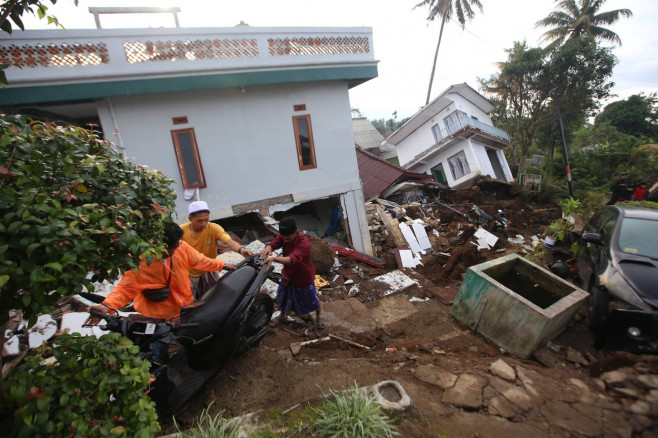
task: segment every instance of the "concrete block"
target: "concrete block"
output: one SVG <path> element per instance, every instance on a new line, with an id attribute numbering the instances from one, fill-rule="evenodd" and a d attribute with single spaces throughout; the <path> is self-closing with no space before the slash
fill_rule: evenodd
<path id="1" fill-rule="evenodd" d="M 452 307 L 451 315 L 474 331 L 484 336 L 517 357 L 524 358 L 530 357 L 534 350 L 563 331 L 582 303 L 587 298 L 588 293 L 544 269 L 522 258 L 516 253 L 469 267 Z"/>

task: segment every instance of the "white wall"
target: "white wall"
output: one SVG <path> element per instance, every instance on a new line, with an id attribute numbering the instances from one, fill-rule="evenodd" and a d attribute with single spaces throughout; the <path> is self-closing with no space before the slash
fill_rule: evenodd
<path id="1" fill-rule="evenodd" d="M 98 103 L 99 116 L 107 138 L 123 146 L 125 155 L 162 172 L 176 181 L 174 186 L 178 195 L 176 203 L 179 220 L 186 220 L 188 201 L 184 200 L 181 179 L 170 130 L 194 128 L 207 186 L 200 190 L 200 198 L 208 203 L 211 209 L 211 220 L 233 215 L 231 206 L 291 194 L 296 203 L 339 194 L 361 191 L 353 134 L 347 83 L 340 81 L 316 83 L 307 83 L 246 87 L 244 92 L 237 88 L 131 96 L 108 99 Z M 299 171 L 292 116 L 310 114 L 316 155 L 317 169 Z M 362 228 L 359 222 L 359 208 L 365 211 L 362 201 L 360 206 L 351 207 L 353 214 L 348 219 L 353 232 Z M 369 235 L 355 240 L 355 249 L 370 252 Z M 172 117 L 187 116 L 189 124 L 173 125 Z M 306 110 L 295 112 L 292 105 L 306 104 Z M 363 243 L 357 247 L 358 240 Z"/>
<path id="2" fill-rule="evenodd" d="M 449 93 L 446 97 L 453 100 L 452 109 L 447 112 L 444 111 L 441 113 L 443 118 L 456 109 L 461 111 L 465 113 L 469 116 L 477 118 L 481 122 L 493 126 L 490 116 L 485 112 L 466 99 L 460 95 L 456 93 Z"/>
<path id="3" fill-rule="evenodd" d="M 422 173 L 432 174 L 431 169 L 441 163 L 442 163 L 447 185 L 452 186 L 459 184 L 472 178 L 478 173 L 479 169 L 477 160 L 470 142 L 469 140 L 465 140 L 451 146 L 449 148 L 443 149 L 419 168 L 415 171 Z M 463 150 L 471 172 L 456 180 L 453 177 L 447 159 Z"/>

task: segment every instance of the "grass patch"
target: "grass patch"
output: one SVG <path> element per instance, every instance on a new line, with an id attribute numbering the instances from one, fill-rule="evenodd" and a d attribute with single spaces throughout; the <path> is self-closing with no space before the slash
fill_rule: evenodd
<path id="1" fill-rule="evenodd" d="M 318 416 L 313 425 L 315 432 L 320 436 L 343 438 L 386 438 L 398 435 L 391 419 L 384 414 L 382 408 L 374 397 L 363 393 L 355 384 L 355 388 L 339 393 L 330 392 L 333 397 L 325 401 L 320 407 L 316 409 Z"/>
<path id="2" fill-rule="evenodd" d="M 194 427 L 185 431 L 180 430 L 174 419 L 174 423 L 181 438 L 235 438 L 238 436 L 239 428 L 242 418 L 239 418 L 236 422 L 222 418 L 223 410 L 217 413 L 214 417 L 210 415 L 209 410 L 212 404 L 212 402 L 207 408 L 203 410 Z"/>

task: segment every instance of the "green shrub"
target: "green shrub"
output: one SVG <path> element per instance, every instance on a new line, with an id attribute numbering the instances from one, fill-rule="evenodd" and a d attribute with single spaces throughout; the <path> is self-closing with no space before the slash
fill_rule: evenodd
<path id="1" fill-rule="evenodd" d="M 141 255 L 149 261 L 161 256 L 164 247 L 163 230 L 175 207 L 175 192 L 171 186 L 174 181 L 159 172 L 128 160 L 106 140 L 100 138 L 95 132 L 71 126 L 63 127 L 50 123 L 35 121 L 23 116 L 0 116 L 0 296 L 0 325 L 7 321 L 10 309 L 20 309 L 32 325 L 40 313 L 49 313 L 63 295 L 72 295 L 81 291 L 83 286 L 93 291 L 93 282 L 116 278 L 121 272 L 139 266 Z"/>
<path id="2" fill-rule="evenodd" d="M 363 393 L 355 385 L 355 388 L 341 393 L 332 392 L 333 398 L 328 400 L 317 410 L 318 416 L 314 426 L 319 436 L 323 437 L 346 438 L 366 438 L 370 437 L 377 438 L 391 437 L 397 435 L 391 419 L 384 415 L 381 407 L 374 397 Z"/>
<path id="3" fill-rule="evenodd" d="M 72 335 L 66 334 L 56 337 L 52 349 L 45 344 L 37 350 L 37 354 L 26 359 L 25 364 L 11 371 L 5 381 L 5 397 L 0 406 L 0 424 L 4 437 L 81 437 L 98 436 L 121 437 L 153 437 L 160 429 L 154 404 L 145 393 L 150 379 L 149 362 L 140 359 L 137 354 L 139 350 L 132 342 L 116 333 L 107 334 L 98 339 L 91 336 L 83 337 L 76 333 Z M 44 364 L 44 358 L 54 353 L 55 362 L 51 365 Z"/>

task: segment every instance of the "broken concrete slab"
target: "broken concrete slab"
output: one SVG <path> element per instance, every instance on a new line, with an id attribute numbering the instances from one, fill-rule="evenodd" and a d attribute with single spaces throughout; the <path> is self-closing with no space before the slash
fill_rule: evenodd
<path id="1" fill-rule="evenodd" d="M 443 402 L 457 406 L 470 409 L 478 409 L 482 407 L 483 401 L 482 392 L 487 383 L 486 379 L 479 376 L 468 374 L 461 374 L 453 387 L 448 389 L 443 395 Z"/>
<path id="2" fill-rule="evenodd" d="M 516 379 L 516 373 L 513 367 L 508 364 L 502 359 L 498 359 L 490 365 L 489 370 L 492 374 L 510 382 L 514 382 Z"/>
<path id="3" fill-rule="evenodd" d="M 379 276 L 374 278 L 369 281 L 374 281 L 378 282 L 385 283 L 389 286 L 388 290 L 384 291 L 382 296 L 387 296 L 393 293 L 402 291 L 412 286 L 417 284 L 417 282 L 398 270 L 395 270 Z"/>
<path id="4" fill-rule="evenodd" d="M 423 365 L 417 368 L 414 373 L 415 377 L 422 381 L 438 387 L 443 390 L 453 387 L 457 380 L 458 376 L 441 368 L 431 364 Z"/>
<path id="5" fill-rule="evenodd" d="M 489 405 L 488 411 L 490 415 L 496 415 L 501 416 L 505 418 L 513 418 L 516 414 L 513 407 L 509 401 L 505 397 L 501 396 L 495 396 L 490 400 Z"/>
<path id="6" fill-rule="evenodd" d="M 569 404 L 556 400 L 549 400 L 540 407 L 541 412 L 550 424 L 554 424 L 570 432 L 590 437 L 597 437 L 602 435 L 602 420 L 595 420 L 581 413 Z"/>
<path id="7" fill-rule="evenodd" d="M 372 318 L 379 327 L 385 327 L 390 324 L 408 317 L 416 312 L 416 308 L 405 296 L 399 295 L 395 295 L 383 300 L 379 300 L 374 307 L 370 308 L 370 314 Z"/>
<path id="8" fill-rule="evenodd" d="M 364 333 L 377 327 L 367 307 L 356 298 L 348 298 L 347 300 L 328 302 L 322 304 L 322 315 L 331 326 L 339 326 L 357 333 Z"/>

